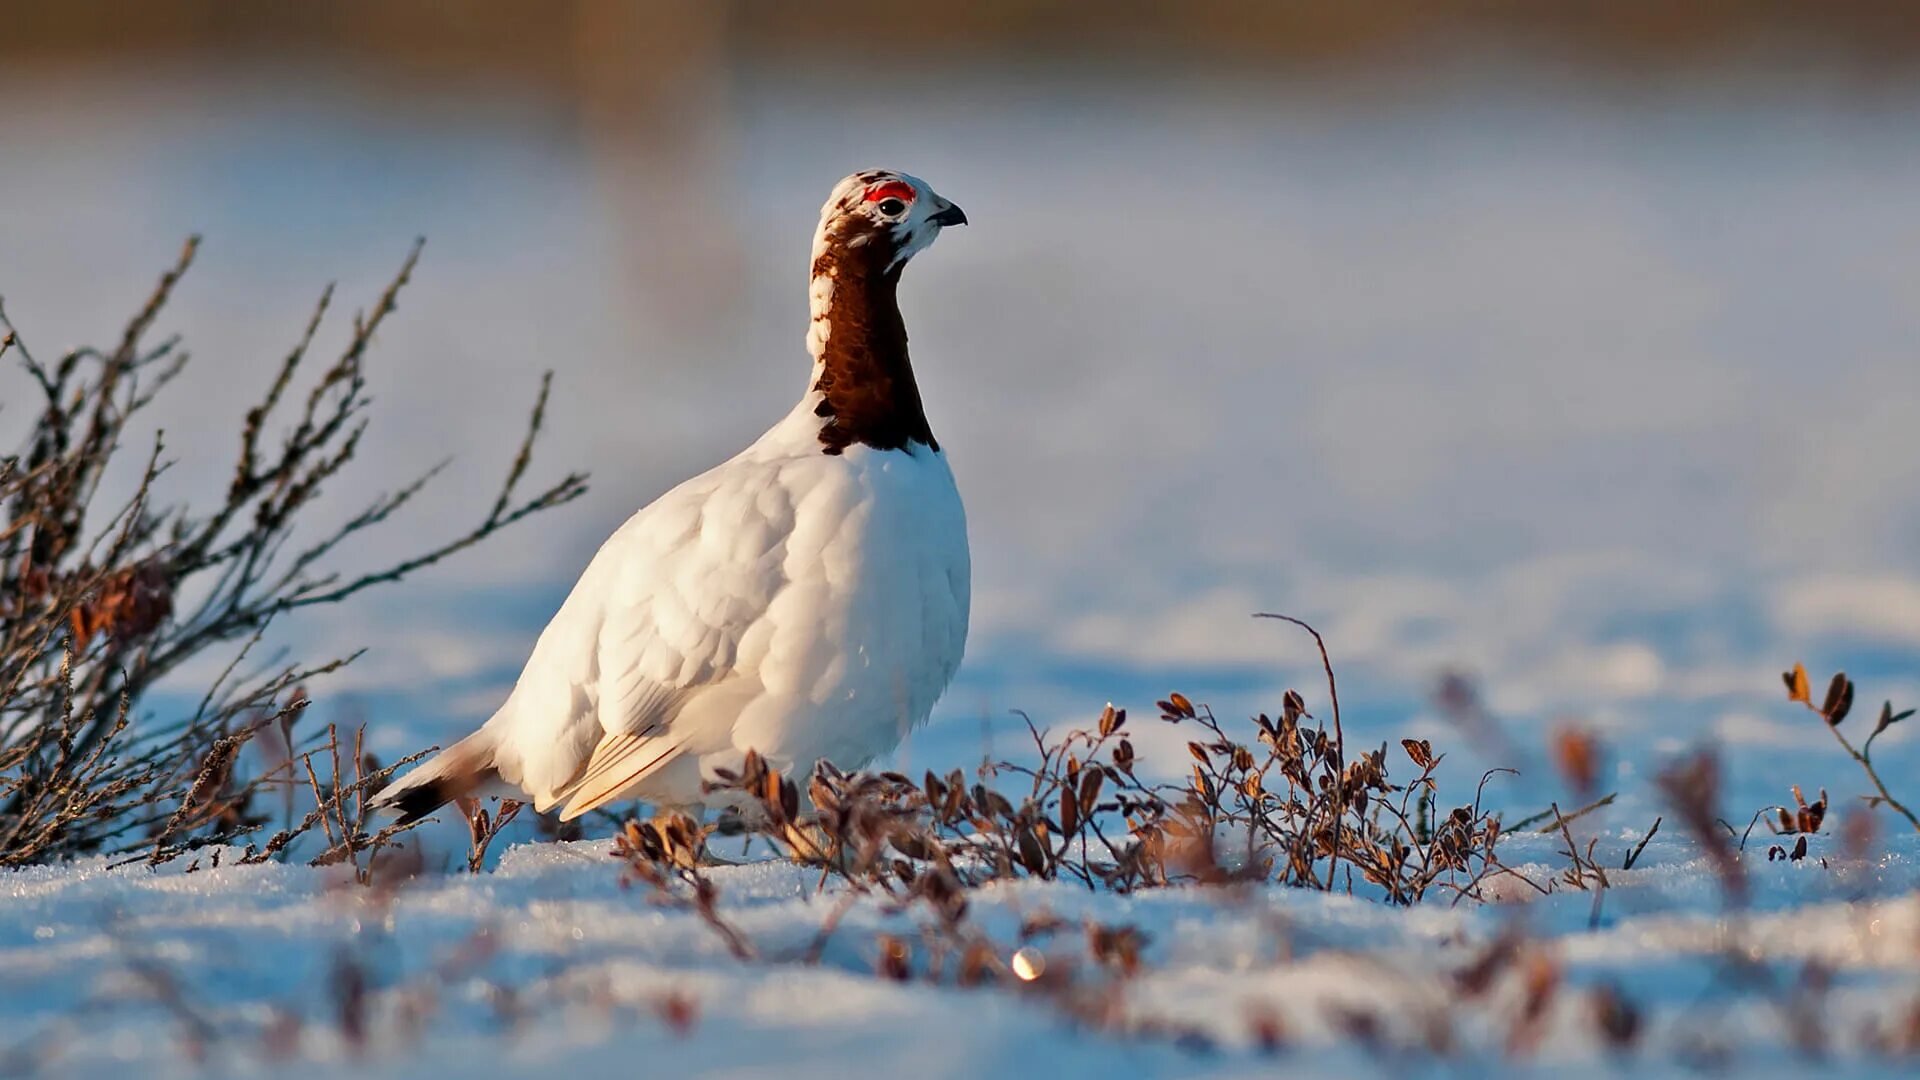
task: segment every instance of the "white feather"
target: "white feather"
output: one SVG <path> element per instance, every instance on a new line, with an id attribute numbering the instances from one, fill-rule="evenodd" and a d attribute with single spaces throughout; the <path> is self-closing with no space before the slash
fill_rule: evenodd
<path id="1" fill-rule="evenodd" d="M 893 748 L 910 728 L 925 721 L 961 660 L 969 615 L 970 571 L 964 512 L 945 454 L 916 444 L 911 450 L 881 451 L 857 444 L 838 455 L 821 454 L 812 395 L 744 453 L 672 490 L 628 520 L 602 547 L 538 642 L 511 695 L 487 725 L 501 778 L 522 788 L 543 811 L 563 796 L 605 734 L 670 734 L 699 770 L 663 769 L 626 795 L 667 803 L 698 803 L 700 779 L 719 767 L 736 767 L 751 748 L 782 769 L 808 768 L 821 757 L 854 768 Z"/>

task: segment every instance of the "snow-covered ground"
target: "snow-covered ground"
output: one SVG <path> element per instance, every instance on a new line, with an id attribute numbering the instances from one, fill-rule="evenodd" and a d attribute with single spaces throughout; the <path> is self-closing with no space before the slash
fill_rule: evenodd
<path id="1" fill-rule="evenodd" d="M 410 464 L 461 454 L 441 489 L 355 557 L 370 565 L 457 532 L 498 474 L 541 368 L 558 369 L 542 469 L 593 468 L 590 497 L 386 594 L 282 628 L 304 655 L 372 651 L 315 695 L 320 720 L 360 721 L 389 761 L 485 716 L 591 550 L 634 507 L 748 440 L 798 392 L 806 236 L 824 188 L 851 167 L 910 167 L 962 200 L 976 223 L 917 265 L 904 291 L 931 407 L 969 500 L 979 593 L 967 666 L 934 720 L 900 755 L 915 771 L 1008 754 L 1025 738 L 1011 708 L 1056 725 L 1181 689 L 1229 716 L 1275 707 L 1282 685 L 1318 696 L 1318 660 L 1302 637 L 1246 618 L 1273 608 L 1312 618 L 1330 636 L 1354 745 L 1425 736 L 1452 751 L 1450 785 L 1488 765 L 1522 766 L 1491 795 L 1517 817 L 1555 796 L 1543 735 L 1569 716 L 1607 738 L 1599 859 L 1614 868 L 1663 806 L 1650 780 L 1668 758 L 1703 743 L 1722 754 L 1730 817 L 1824 784 L 1843 807 L 1868 788 L 1817 720 L 1783 702 L 1773 673 L 1797 660 L 1860 679 L 1862 710 L 1918 704 L 1920 471 L 1902 439 L 1919 395 L 1919 85 L 1891 75 L 1867 91 L 1814 70 L 1704 76 L 1651 90 L 1526 67 L 1478 69 L 1398 94 L 1331 79 L 1040 71 L 895 73 L 883 98 L 846 95 L 843 78 L 770 69 L 733 72 L 685 172 L 636 191 L 551 108 L 479 93 L 411 104 L 335 70 L 0 72 L 0 286 L 21 329 L 46 350 L 111 334 L 189 229 L 207 233 L 205 254 L 165 321 L 197 350 L 166 423 L 180 491 L 225 478 L 238 418 L 329 278 L 363 302 L 422 231 L 428 258 L 374 357 L 380 406 L 368 459 L 335 493 L 344 516 Z M 724 905 L 770 961 L 739 963 L 699 920 L 622 889 L 603 844 L 515 847 L 480 877 L 429 875 L 387 899 L 306 867 L 43 868 L 0 876 L 0 1067 L 108 1076 L 198 1072 L 186 1045 L 201 1022 L 209 1068 L 329 1072 L 349 1053 L 337 1020 L 343 972 L 365 971 L 373 994 L 363 1074 L 1218 1074 L 1267 1074 L 1254 1017 L 1275 1016 L 1297 1074 L 1610 1071 L 1587 1014 L 1601 984 L 1648 1013 L 1639 1072 L 1904 1075 L 1914 1063 L 1872 1059 L 1860 1032 L 1909 1011 L 1920 991 L 1920 847 L 1883 813 L 1881 855 L 1847 862 L 1836 816 L 1800 863 L 1749 852 L 1752 910 L 1736 917 L 1672 818 L 1593 913 L 1589 894 L 1405 909 L 1284 890 L 1233 899 L 1191 889 L 1118 897 L 1035 883 L 982 892 L 973 911 L 1007 958 L 1029 914 L 1139 926 L 1152 941 L 1110 1024 L 1094 1031 L 1049 990 L 887 983 L 873 976 L 880 930 L 908 935 L 917 917 L 856 906 L 815 966 L 793 961 L 837 903 L 786 865 L 716 870 Z M 1534 978 L 1564 973 L 1532 1052 L 1508 1057 L 1518 985 L 1466 1002 L 1456 976 L 1510 925 L 1524 927 Z M 1474 752 L 1426 703 L 1436 674 L 1478 672 L 1514 752 Z M 1920 735 L 1902 728 L 1877 749 L 1897 793 L 1920 796 Z M 1396 1050 L 1434 1015 L 1457 1019 L 1455 1058 Z M 1540 882 L 1565 868 L 1547 839 L 1516 837 L 1506 854 Z M 1074 926 L 1035 946 L 1096 984 Z M 1142 757 L 1179 763 L 1184 736 L 1142 735 Z M 1838 1064 L 1791 1047 L 1819 1017 Z M 1810 960 L 1834 982 L 1824 1001 L 1804 985 Z M 1353 1033 L 1372 1015 L 1387 1031 L 1373 1052 Z M 178 688 L 194 701 L 225 655 Z M 400 1031 L 405 1008 L 426 1009 L 417 1041 Z M 457 828 L 424 838 L 452 857 Z"/>
<path id="2" fill-rule="evenodd" d="M 1500 889 L 1512 902 L 1393 908 L 1353 897 L 1284 890 L 1235 894 L 1185 887 L 1118 897 L 1060 883 L 1023 882 L 977 892 L 969 917 L 1009 961 L 1026 923 L 1060 922 L 1027 942 L 1046 962 L 1040 981 L 968 987 L 928 979 L 923 911 L 889 912 L 872 900 L 854 904 L 813 964 L 804 955 L 844 894 L 815 892 L 819 875 L 778 861 L 715 870 L 723 914 L 748 936 L 761 959 L 741 962 L 695 913 L 660 908 L 642 887 L 623 888 L 606 842 L 520 845 L 481 876 L 431 874 L 391 891 L 343 885 L 340 872 L 279 865 L 110 869 L 98 862 L 0 876 L 0 1040 L 9 1066 L 60 1075 L 184 1075 L 202 1071 L 323 1075 L 357 1053 L 355 1075 L 900 1075 L 1259 1075 L 1282 1061 L 1292 1075 L 1686 1072 L 1719 1067 L 1729 1075 L 1907 1075 L 1914 1061 L 1874 1056 L 1864 1031 L 1909 1029 L 1920 992 L 1920 844 L 1905 836 L 1858 864 L 1841 861 L 1839 841 L 1823 835 L 1797 864 L 1748 853 L 1755 900 L 1744 914 L 1725 907 L 1715 878 L 1688 841 L 1662 830 L 1631 872 L 1615 870 L 1596 923 L 1590 893 Z M 1120 987 L 1089 959 L 1084 923 L 1141 929 L 1148 941 L 1139 973 Z M 1599 1036 L 1594 1014 L 1604 985 L 1642 1014 L 1637 1047 L 1618 1057 Z M 1543 883 L 1566 866 L 1544 837 L 1510 841 L 1515 870 Z M 356 1051 L 341 1031 L 347 971 L 365 977 L 365 1043 Z M 1506 933 L 1520 934 L 1520 955 L 1476 995 L 1472 968 Z M 882 932 L 910 942 L 911 981 L 901 984 L 876 975 Z M 1534 1036 L 1520 1020 L 1528 981 L 1552 984 Z M 1635 835 L 1603 836 L 1597 857 L 1617 868 Z M 1818 1031 L 1818 1052 L 1797 1041 L 1804 1030 Z"/>

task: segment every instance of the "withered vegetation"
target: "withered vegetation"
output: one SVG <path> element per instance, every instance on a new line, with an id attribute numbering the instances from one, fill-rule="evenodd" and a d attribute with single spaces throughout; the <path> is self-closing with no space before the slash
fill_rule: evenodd
<path id="1" fill-rule="evenodd" d="M 1819 706 L 1813 704 L 1809 677 L 1803 665 L 1798 664 L 1783 675 L 1790 701 L 1802 704 L 1823 721 L 1846 752 L 1861 768 L 1875 790 L 1875 794 L 1864 797 L 1870 806 L 1884 806 L 1901 816 L 1916 832 L 1920 832 L 1920 820 L 1911 809 L 1892 794 L 1873 763 L 1872 752 L 1874 742 L 1895 725 L 1915 715 L 1912 708 L 1896 711 L 1891 700 L 1884 703 L 1873 728 L 1858 746 L 1843 732 L 1842 725 L 1851 712 L 1855 694 L 1855 684 L 1842 672 L 1837 672 L 1830 681 L 1825 697 Z M 1817 827 L 1800 831 L 1817 831 Z"/>
<path id="2" fill-rule="evenodd" d="M 1411 768 L 1404 783 L 1388 778 L 1397 759 L 1386 746 L 1347 758 L 1339 725 L 1318 723 L 1301 694 L 1288 690 L 1277 716 L 1255 715 L 1242 742 L 1205 707 L 1176 692 L 1159 702 L 1159 722 L 1190 729 L 1188 775 L 1170 784 L 1144 781 L 1125 712 L 1108 706 L 1094 725 L 1056 738 L 1035 729 L 1028 760 L 984 765 L 976 775 L 848 774 L 823 763 L 800 785 L 755 756 L 710 787 L 738 812 L 710 826 L 676 813 L 628 822 L 613 847 L 627 883 L 644 886 L 655 903 L 695 912 L 743 963 L 819 963 L 849 907 L 865 898 L 897 913 L 921 912 L 917 934 L 878 933 L 867 948 L 874 975 L 889 981 L 1002 987 L 1037 996 L 1071 1023 L 1103 1033 L 1211 1048 L 1220 1031 L 1131 1008 L 1126 985 L 1147 968 L 1151 936 L 1138 926 L 1029 914 L 1014 939 L 996 938 L 969 916 L 973 898 L 999 882 L 1037 878 L 1120 892 L 1180 885 L 1197 887 L 1231 908 L 1257 912 L 1259 889 L 1271 886 L 1364 893 L 1393 904 L 1486 898 L 1489 881 L 1509 878 L 1524 893 L 1588 892 L 1594 926 L 1618 874 L 1633 870 L 1665 819 L 1656 817 L 1635 843 L 1603 855 L 1600 836 L 1576 837 L 1572 823 L 1614 802 L 1615 792 L 1593 798 L 1606 749 L 1594 734 L 1565 726 L 1550 739 L 1551 757 L 1569 793 L 1590 802 L 1567 813 L 1557 804 L 1521 822 L 1559 838 L 1565 869 L 1509 868 L 1497 853 L 1506 828 L 1480 805 L 1485 773 L 1471 802 L 1437 814 L 1436 751 L 1424 740 L 1403 740 L 1399 749 Z M 1382 1060 L 1532 1058 L 1551 1035 L 1572 1036 L 1613 1055 L 1647 1054 L 1645 1010 L 1614 983 L 1572 986 L 1554 943 L 1535 939 L 1518 920 L 1441 976 L 1442 994 L 1326 1008 L 1322 1025 Z M 1920 1054 L 1920 996 L 1840 1030 L 1825 1013 L 1832 972 L 1815 960 L 1785 970 L 1756 961 L 1741 913 L 1752 889 L 1743 840 L 1723 819 L 1719 758 L 1710 751 L 1677 760 L 1655 783 L 1714 874 L 1729 915 L 1709 986 L 1659 1052 L 1704 1069 L 1723 1066 L 1731 1049 L 1716 1041 L 1719 987 L 1776 1013 L 1778 1042 L 1816 1060 L 1845 1051 L 1901 1060 Z M 711 835 L 744 831 L 817 870 L 839 893 L 807 949 L 779 954 L 762 947 L 730 919 L 703 853 Z M 1796 786 L 1793 807 L 1767 807 L 1753 817 L 1794 844 L 1770 848 L 1767 861 L 1799 862 L 1827 820 L 1827 794 L 1809 802 Z M 1246 1016 L 1245 1045 L 1275 1054 L 1291 1046 L 1288 1012 L 1260 1005 Z M 1871 817 L 1864 809 L 1847 817 L 1839 865 L 1862 867 L 1872 854 Z M 1469 738 L 1490 724 L 1470 687 L 1456 681 L 1442 690 L 1466 713 Z M 1267 919 L 1273 956 L 1313 944 L 1281 921 Z M 1837 727 L 1852 689 L 1837 679 L 1821 718 Z M 1364 950 L 1347 957 L 1391 980 L 1406 976 Z M 1903 809 L 1876 779 L 1866 805 Z M 1330 705 L 1339 699 L 1324 644 L 1317 633 Z M 1908 716 L 1888 706 L 1874 735 Z M 1083 942 L 1063 945 L 1062 934 L 1077 927 Z"/>
<path id="3" fill-rule="evenodd" d="M 421 251 L 417 243 L 369 310 L 354 316 L 345 343 L 329 362 L 310 357 L 333 300 L 328 288 L 285 355 L 270 367 L 261 398 L 235 421 L 237 445 L 230 479 L 219 491 L 157 497 L 156 484 L 169 467 L 163 437 L 133 448 L 126 441 L 148 409 L 189 364 L 189 354 L 178 336 L 156 337 L 156 324 L 199 249 L 193 238 L 112 344 L 42 358 L 0 305 L 0 355 L 18 364 L 30 385 L 32 418 L 21 449 L 0 462 L 0 868 L 93 853 L 143 853 L 154 862 L 257 834 L 276 818 L 268 792 L 282 793 L 281 815 L 292 818 L 292 794 L 303 788 L 313 801 L 306 816 L 248 850 L 248 858 L 276 858 L 317 827 L 326 839 L 317 862 L 354 861 L 388 838 L 365 821 L 365 800 L 393 772 L 360 749 L 359 737 L 305 732 L 298 723 L 313 683 L 353 657 L 249 665 L 249 651 L 277 620 L 408 576 L 584 491 L 584 478 L 573 474 L 529 497 L 520 493 L 548 396 L 543 381 L 526 435 L 491 506 L 470 529 L 436 546 L 368 573 L 345 574 L 334 568 L 340 549 L 406 507 L 440 469 L 428 468 L 328 530 L 312 524 L 324 490 L 354 461 L 368 423 L 368 356 L 376 334 L 394 312 Z M 190 711 L 169 715 L 149 706 L 154 688 L 192 659 L 224 656 L 225 666 Z M 251 745 L 265 767 L 243 767 L 242 751 Z M 130 491 L 110 506 L 103 492 Z"/>
<path id="4" fill-rule="evenodd" d="M 1348 891 L 1369 886 L 1390 903 L 1413 904 L 1437 890 L 1456 897 L 1477 897 L 1487 877 L 1507 872 L 1496 855 L 1501 825 L 1481 804 L 1488 772 L 1469 800 L 1441 811 L 1435 771 L 1444 756 L 1414 739 L 1349 755 L 1334 704 L 1330 726 L 1309 713 L 1304 696 L 1289 690 L 1276 715 L 1257 714 L 1238 732 L 1179 692 L 1158 703 L 1158 723 L 1187 729 L 1188 774 L 1176 782 L 1151 782 L 1139 763 L 1126 710 L 1107 707 L 1093 726 L 1055 737 L 1028 724 L 1033 744 L 1029 760 L 985 764 L 972 778 L 960 770 L 913 779 L 897 772 L 848 774 L 823 762 L 801 784 L 750 753 L 742 772 L 722 772 L 708 793 L 735 811 L 712 826 L 676 819 L 666 831 L 700 848 L 709 832 L 753 831 L 796 860 L 812 863 L 850 887 L 898 898 L 950 892 L 1008 879 L 1067 880 L 1118 892 L 1178 884 L 1269 884 Z M 1328 701 L 1337 703 L 1337 687 L 1328 664 Z M 1404 782 L 1393 778 L 1402 757 L 1411 767 Z"/>

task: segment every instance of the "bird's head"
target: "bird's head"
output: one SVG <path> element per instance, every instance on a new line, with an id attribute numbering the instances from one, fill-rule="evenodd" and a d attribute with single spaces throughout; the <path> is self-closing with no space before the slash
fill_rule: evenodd
<path id="1" fill-rule="evenodd" d="M 866 249 L 883 258 L 881 269 L 891 272 L 932 243 L 945 226 L 967 224 L 967 218 L 958 206 L 934 192 L 924 181 L 908 174 L 885 170 L 868 170 L 849 175 L 837 184 L 824 206 L 814 245 L 816 259 L 830 248 Z"/>

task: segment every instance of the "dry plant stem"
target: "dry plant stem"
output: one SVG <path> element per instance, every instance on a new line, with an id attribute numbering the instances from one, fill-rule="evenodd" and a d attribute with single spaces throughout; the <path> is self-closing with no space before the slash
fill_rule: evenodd
<path id="1" fill-rule="evenodd" d="M 470 845 L 467 861 L 468 873 L 479 874 L 483 868 L 486 856 L 492 843 L 499 835 L 519 814 L 527 804 L 510 798 L 500 799 L 496 813 L 491 814 L 474 799 L 464 798 L 458 801 L 470 830 Z"/>
<path id="2" fill-rule="evenodd" d="M 1785 812 L 1787 808 L 1777 804 L 1764 806 L 1757 810 L 1750 820 L 1749 825 L 1741 832 L 1738 850 L 1744 852 L 1747 843 L 1753 830 L 1759 823 L 1765 815 L 1777 812 Z"/>
<path id="3" fill-rule="evenodd" d="M 1262 612 L 1254 614 L 1256 618 L 1276 619 L 1293 624 L 1307 631 L 1314 639 L 1320 655 L 1329 690 L 1330 704 L 1334 725 L 1336 749 L 1339 755 L 1339 766 L 1335 770 L 1334 792 L 1335 800 L 1334 835 L 1328 870 L 1330 886 L 1339 859 L 1342 821 L 1345 807 L 1344 776 L 1345 746 L 1336 681 L 1326 645 L 1320 633 L 1308 623 L 1298 618 L 1283 614 Z"/>
<path id="4" fill-rule="evenodd" d="M 1880 720 L 1859 749 L 1841 732 L 1841 725 L 1851 712 L 1855 698 L 1855 684 L 1841 671 L 1832 677 L 1823 702 L 1816 704 L 1813 698 L 1811 682 L 1803 665 L 1796 663 L 1790 671 L 1783 673 L 1790 701 L 1801 703 L 1827 726 L 1841 746 L 1863 769 L 1879 794 L 1868 799 L 1888 805 L 1906 819 L 1916 832 L 1920 832 L 1920 818 L 1891 794 L 1870 759 L 1873 741 L 1891 726 L 1913 715 L 1913 709 L 1894 714 L 1890 700 L 1885 706 Z"/>
<path id="5" fill-rule="evenodd" d="M 1871 760 L 1870 749 L 1866 752 L 1856 748 L 1842 732 L 1838 724 L 1830 723 L 1826 725 L 1843 748 L 1862 768 L 1879 794 L 1879 800 L 1904 817 L 1916 832 L 1920 832 L 1920 818 L 1904 804 L 1891 794 Z"/>
<path id="6" fill-rule="evenodd" d="M 1536 831 L 1541 834 L 1549 834 L 1559 829 L 1560 816 L 1556 804 L 1547 810 L 1531 816 L 1509 827 L 1508 831 L 1515 832 L 1551 818 L 1555 819 Z M 1565 816 L 1563 820 L 1572 821 L 1613 803 L 1616 799 L 1618 792 L 1613 792 Z"/>
<path id="7" fill-rule="evenodd" d="M 1663 817 L 1657 816 L 1649 830 L 1625 858 L 1622 865 L 1622 870 L 1631 870 L 1652 838 L 1658 833 Z"/>

